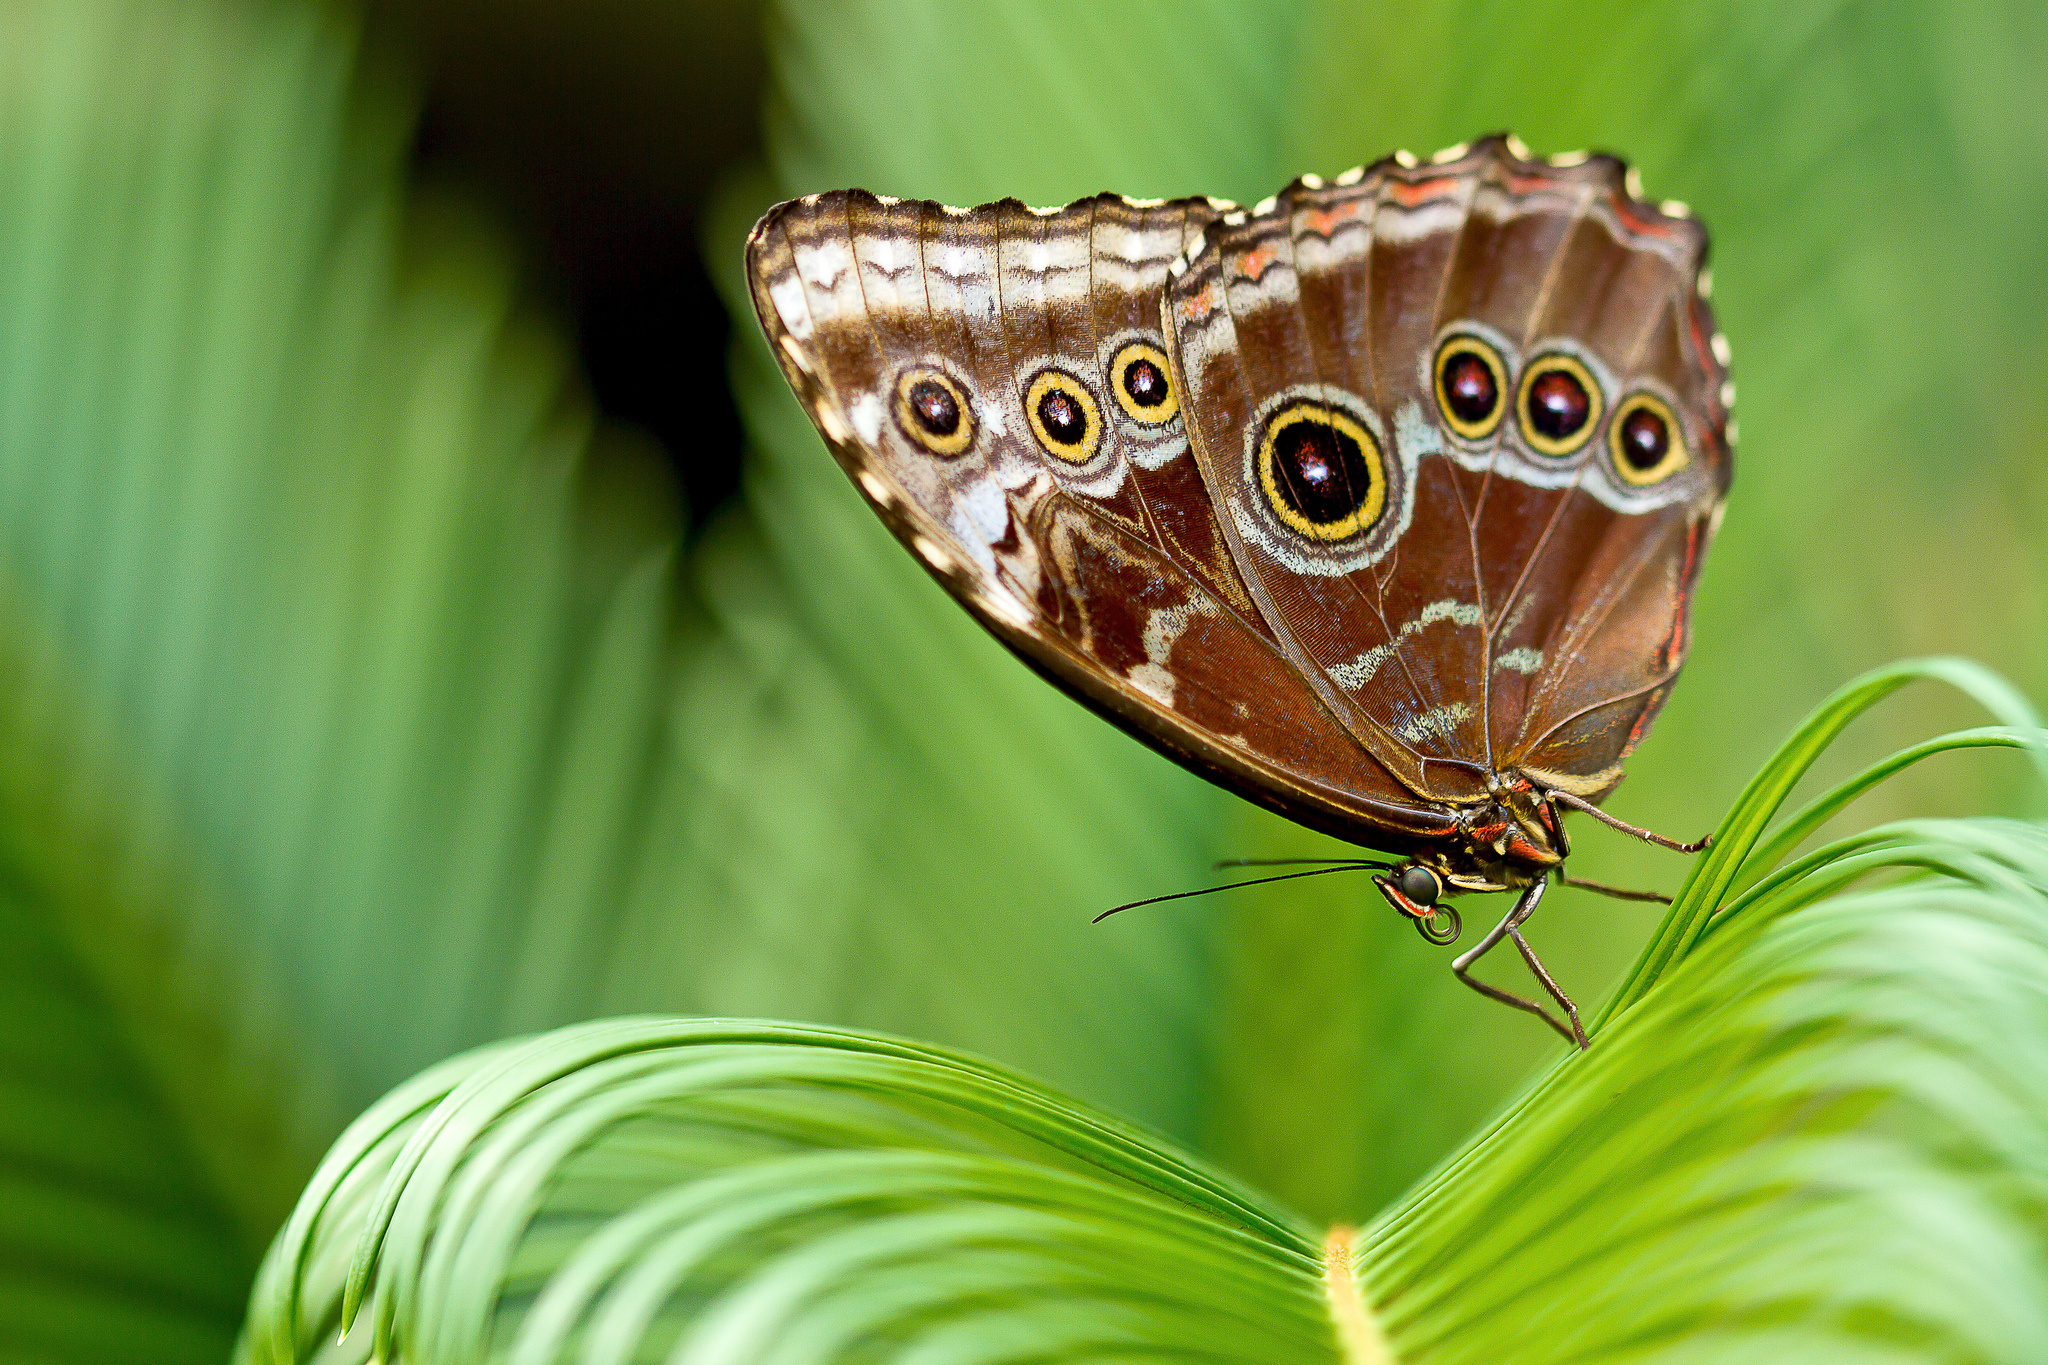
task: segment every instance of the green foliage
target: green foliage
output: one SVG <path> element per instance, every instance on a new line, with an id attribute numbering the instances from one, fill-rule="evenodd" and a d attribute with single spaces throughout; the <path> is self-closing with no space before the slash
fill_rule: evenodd
<path id="1" fill-rule="evenodd" d="M 1173 1358 L 1362 1364 L 1385 1358 L 1375 1329 L 1347 1326 L 1324 1293 L 1360 1293 L 1297 1220 L 1149 1135 L 962 1055 L 874 1036 L 728 1021 L 630 1020 L 578 1027 L 446 1064 L 373 1109 L 335 1146 L 264 1267 L 242 1360 L 341 1359 L 744 1362 Z M 2048 831 L 2003 820 L 1911 822 L 1850 837 L 1776 868 L 1795 840 L 1764 837 L 1799 776 L 1852 718 L 1915 678 L 1949 680 L 2014 724 L 1932 740 L 1926 749 L 2001 745 L 2029 750 L 2048 777 L 2048 731 L 2004 683 L 1969 664 L 1937 659 L 1883 669 L 1830 697 L 1744 791 L 1583 1053 L 1568 1052 L 1467 1145 L 1362 1234 L 1332 1233 L 1400 1359 L 2024 1360 L 2048 1345 Z M 1859 781 L 1783 821 L 1788 836 L 1827 818 Z M 1878 890 L 1843 891 L 1880 871 L 1899 875 Z"/>
<path id="2" fill-rule="evenodd" d="M 349 23 L 287 0 L 13 0 L 0 29 L 0 1354 L 39 1361 L 218 1360 L 235 1326 L 239 1287 L 333 1135 L 402 1077 L 489 1040 L 615 1013 L 778 1015 L 928 1038 L 993 1056 L 1084 1097 L 1071 1103 L 959 1059 L 929 1064 L 1092 1133 L 1091 1104 L 1139 1117 L 1316 1216 L 1360 1219 L 1412 1182 L 1509 1093 L 1550 1040 L 1460 989 L 1400 925 L 1330 878 L 1086 926 L 1107 903 L 1196 884 L 1211 857 L 1314 852 L 1317 844 L 1149 756 L 1024 673 L 919 575 L 848 490 L 749 335 L 734 371 L 754 440 L 745 501 L 687 550 L 645 452 L 594 422 L 546 325 L 521 315 L 504 253 L 459 211 L 404 195 L 405 107 L 357 69 Z M 751 214 L 775 196 L 847 183 L 956 200 L 1204 190 L 1255 199 L 1292 174 L 1511 125 L 1544 150 L 1590 141 L 1624 148 L 1711 222 L 1748 437 L 1687 683 L 1635 767 L 1620 813 L 1680 833 L 1705 826 L 1809 696 L 1874 660 L 1965 641 L 2035 690 L 2045 682 L 2041 521 L 2043 144 L 2031 135 L 2047 52 L 2033 8 L 1856 4 L 1356 7 L 787 0 L 774 21 L 769 165 L 732 186 L 711 243 L 729 263 Z M 1689 876 L 1689 921 L 1555 897 L 1535 935 L 1584 1000 L 1653 943 L 1594 1059 L 1542 1081 L 1461 1176 L 1367 1233 L 1368 1274 L 1400 1348 L 1500 1348 L 1443 1296 L 1579 1273 L 1574 1302 L 1663 1315 L 1635 1341 L 1736 1304 L 1795 1344 L 1802 1333 L 2030 1343 L 2036 1199 L 2038 849 L 2023 827 L 1900 826 L 1783 879 L 1764 876 L 1794 840 Z M 845 1115 L 806 1077 L 758 1119 L 762 1149 L 805 1160 L 871 1148 L 1001 1164 L 1002 1198 L 1036 1216 L 1150 1218 L 1203 1167 L 1138 1181 L 996 1118 L 934 1117 L 872 1071 Z M 1201 1232 L 1053 1270 L 1032 1250 L 986 1273 L 1059 1275 L 1102 1330 L 1179 1333 L 1233 1275 L 1285 1360 L 1314 1287 L 1301 1225 L 1278 1213 L 1233 1248 L 1259 1200 L 1220 1194 Z M 479 1264 L 444 1267 L 476 1322 L 510 1314 L 598 1219 L 735 1164 L 732 1110 L 690 1105 L 646 1152 L 609 1131 L 535 1224 L 499 1209 Z M 1606 1242 L 1604 1185 L 1630 1150 L 1674 1153 L 1661 1207 L 1705 1230 L 1689 1263 L 1642 1221 Z M 1869 810 L 2020 808 L 2014 764 L 1916 766 Z M 381 1159 L 367 1161 L 319 1228 L 309 1325 L 328 1320 Z M 1918 860 L 1941 874 L 1782 915 L 1843 872 Z M 1593 836 L 1575 871 L 1669 885 L 1673 862 Z M 1931 1249 L 1986 1232 L 1999 1255 L 1926 1264 L 1871 1231 L 1885 1203 Z M 1821 1176 L 1759 1137 L 1756 1156 L 1711 1164 L 1715 1129 L 1782 1136 L 1800 1118 Z M 770 1235 L 689 1292 L 739 1285 L 795 1243 Z M 1948 722 L 1911 703 L 1871 738 L 1882 753 Z M 471 1073 L 475 1058 L 416 1083 L 391 1128 Z M 1745 1255 L 1782 1248 L 1784 1296 L 1759 1300 Z M 1057 1315 L 1042 1303 L 958 1350 L 991 1350 Z M 1814 1195 L 1810 1227 L 1755 1194 L 1776 1179 Z M 1211 1254 L 1199 1294 L 1130 1293 Z M 1116 1128 L 1118 1160 L 1166 1161 L 1167 1140 Z M 424 1207 L 391 1234 L 455 1248 Z M 1642 1118 L 1591 1112 L 1614 1087 L 1645 1097 Z M 1696 913 L 1733 896 L 1744 909 L 1706 936 Z M 487 1312 L 497 1255 L 520 1290 Z"/>

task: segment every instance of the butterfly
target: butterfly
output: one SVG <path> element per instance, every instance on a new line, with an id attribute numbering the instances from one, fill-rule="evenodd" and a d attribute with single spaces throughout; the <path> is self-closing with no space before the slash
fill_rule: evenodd
<path id="1" fill-rule="evenodd" d="M 1330 860 L 1370 871 L 1384 897 L 1434 943 L 1455 941 L 1462 923 L 1444 897 L 1516 891 L 1514 909 L 1452 967 L 1479 992 L 1535 1014 L 1583 1048 L 1579 1015 L 1520 933 L 1570 852 L 1562 815 L 1574 810 L 1668 847 L 1693 851 L 1600 811 L 1669 692 L 1690 646 L 1690 600 L 1732 479 L 1733 387 L 1710 305 L 1705 231 L 1681 204 L 1648 204 L 1620 160 L 1586 153 L 1542 159 L 1500 134 L 1420 160 L 1403 152 L 1328 180 L 1305 175 L 1249 210 L 1210 197 L 1147 202 L 1106 194 L 1047 210 L 1008 200 L 968 209 L 847 191 L 813 195 L 772 208 L 747 243 L 752 299 L 785 375 L 855 485 L 918 560 L 1023 661 L 1145 742 L 1251 801 L 1394 860 Z M 1468 969 L 1509 938 L 1565 1016 L 1479 980 Z"/>

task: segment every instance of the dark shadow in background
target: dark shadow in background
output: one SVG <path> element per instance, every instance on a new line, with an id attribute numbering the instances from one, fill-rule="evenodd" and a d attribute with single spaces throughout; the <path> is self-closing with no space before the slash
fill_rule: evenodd
<path id="1" fill-rule="evenodd" d="M 760 0 L 411 0 L 366 0 L 371 47 L 414 71 L 425 97 L 414 160 L 420 179 L 468 197 L 512 233 L 523 255 L 529 290 L 570 325 L 588 381 L 608 420 L 641 428 L 661 443 L 685 492 L 693 530 L 737 490 L 742 435 L 725 380 L 730 328 L 698 246 L 704 199 L 723 168 L 758 154 L 764 68 Z"/>

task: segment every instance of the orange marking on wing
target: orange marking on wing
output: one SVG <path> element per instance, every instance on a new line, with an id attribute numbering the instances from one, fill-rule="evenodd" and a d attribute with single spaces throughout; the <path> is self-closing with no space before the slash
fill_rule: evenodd
<path id="1" fill-rule="evenodd" d="M 1512 195 L 1521 196 L 1540 191 L 1557 188 L 1561 182 L 1557 177 L 1543 173 L 1529 174 L 1519 174 L 1509 173 L 1506 177 L 1506 185 Z"/>
<path id="2" fill-rule="evenodd" d="M 1355 199 L 1321 209 L 1309 209 L 1302 213 L 1301 221 L 1308 230 L 1327 239 L 1344 223 L 1363 221 L 1365 204 Z"/>
<path id="3" fill-rule="evenodd" d="M 1247 279 L 1256 282 L 1277 259 L 1277 254 L 1269 243 L 1263 243 L 1238 256 L 1236 266 L 1240 274 Z"/>
<path id="4" fill-rule="evenodd" d="M 1617 218 L 1630 230 L 1639 234 L 1668 240 L 1678 235 L 1677 220 L 1669 219 L 1653 210 L 1649 215 L 1642 214 L 1640 207 L 1624 196 L 1616 196 L 1614 202 Z"/>
<path id="5" fill-rule="evenodd" d="M 1711 337 L 1702 330 L 1703 317 L 1701 308 L 1688 308 L 1687 329 L 1702 367 L 1708 374 L 1721 373 L 1721 367 L 1713 354 Z M 1718 394 L 1714 400 L 1718 406 Z"/>
<path id="6" fill-rule="evenodd" d="M 1216 308 L 1213 284 L 1205 284 L 1200 291 L 1187 297 L 1180 305 L 1184 320 L 1195 325 L 1204 322 Z"/>
<path id="7" fill-rule="evenodd" d="M 1413 208 L 1431 199 L 1446 196 L 1454 191 L 1459 182 L 1459 177 L 1438 177 L 1409 184 L 1399 180 L 1391 180 L 1388 186 L 1389 192 L 1396 202 L 1407 208 Z"/>

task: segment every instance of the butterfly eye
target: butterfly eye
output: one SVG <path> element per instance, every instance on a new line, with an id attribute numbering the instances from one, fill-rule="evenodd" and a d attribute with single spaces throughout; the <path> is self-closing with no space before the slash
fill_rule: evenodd
<path id="1" fill-rule="evenodd" d="M 1679 425 L 1671 409 L 1659 399 L 1640 392 L 1623 401 L 1609 430 L 1609 441 L 1616 471 L 1632 486 L 1648 486 L 1686 467 L 1690 460 Z"/>
<path id="2" fill-rule="evenodd" d="M 1435 368 L 1435 389 L 1440 411 L 1453 432 L 1466 440 L 1480 440 L 1492 434 L 1498 425 L 1503 409 L 1503 395 L 1507 385 L 1506 368 L 1498 352 L 1485 342 L 1470 336 L 1453 336 L 1439 348 Z"/>
<path id="3" fill-rule="evenodd" d="M 1553 354 L 1532 362 L 1524 373 L 1518 399 L 1523 437 L 1538 454 L 1555 457 L 1569 455 L 1581 447 L 1599 422 L 1602 406 L 1601 389 L 1585 366 L 1572 356 Z"/>
<path id="4" fill-rule="evenodd" d="M 904 371 L 897 384 L 896 420 L 906 437 L 933 454 L 950 459 L 965 452 L 974 441 L 975 422 L 971 407 L 959 385 L 949 375 L 928 367 L 917 367 Z"/>
<path id="5" fill-rule="evenodd" d="M 1101 444 L 1102 424 L 1097 401 L 1073 375 L 1056 368 L 1046 368 L 1035 377 L 1026 393 L 1026 410 L 1034 434 L 1047 451 L 1064 462 L 1083 465 L 1095 455 Z"/>
<path id="6" fill-rule="evenodd" d="M 1274 513 L 1290 528 L 1317 541 L 1339 541 L 1364 531 L 1377 522 L 1386 504 L 1386 478 L 1380 447 L 1372 434 L 1348 413 L 1326 404 L 1302 401 L 1281 409 L 1269 420 L 1257 450 L 1257 472 L 1262 491 Z"/>
<path id="7" fill-rule="evenodd" d="M 1411 864 L 1399 872 L 1397 884 L 1403 895 L 1420 907 L 1433 905 L 1441 894 L 1442 884 L 1437 874 L 1430 869 L 1419 865 Z"/>
<path id="8" fill-rule="evenodd" d="M 1165 425 L 1179 415 L 1179 400 L 1172 383 L 1167 358 L 1159 348 L 1144 342 L 1132 342 L 1117 351 L 1109 367 L 1111 390 L 1120 408 L 1132 421 L 1147 426 Z"/>

